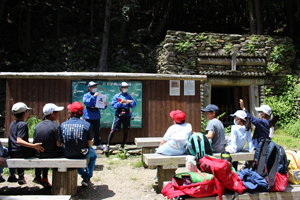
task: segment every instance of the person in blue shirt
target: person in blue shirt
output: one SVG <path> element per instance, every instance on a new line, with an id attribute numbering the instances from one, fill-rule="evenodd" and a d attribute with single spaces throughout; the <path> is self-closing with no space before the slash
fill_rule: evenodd
<path id="1" fill-rule="evenodd" d="M 97 91 L 97 83 L 96 83 L 92 81 L 88 83 L 88 89 L 87 93 L 83 96 L 83 102 L 86 106 L 86 108 L 84 110 L 84 116 L 83 114 L 84 119 L 90 123 L 93 129 L 94 135 L 94 145 L 97 146 L 98 149 L 103 149 L 103 147 L 101 143 L 101 138 L 99 133 L 100 129 L 100 120 L 101 116 L 99 108 L 95 108 L 97 97 L 99 94 Z M 104 103 L 105 107 L 104 109 L 108 108 L 107 107 L 107 102 L 105 101 Z"/>
<path id="2" fill-rule="evenodd" d="M 116 109 L 115 116 L 111 131 L 108 138 L 108 142 L 106 147 L 104 149 L 105 153 L 109 151 L 109 145 L 112 139 L 115 132 L 116 131 L 120 130 L 121 126 L 122 123 L 123 125 L 123 141 L 121 146 L 120 149 L 124 149 L 124 146 L 127 139 L 128 133 L 128 131 L 130 128 L 131 113 L 130 108 L 134 108 L 136 105 L 136 103 L 130 94 L 127 93 L 129 84 L 125 82 L 120 83 L 120 88 L 121 92 L 113 97 L 112 104 L 112 108 Z"/>
<path id="3" fill-rule="evenodd" d="M 91 147 L 92 143 L 92 135 L 91 126 L 89 122 L 79 119 L 83 114 L 84 108 L 80 102 L 74 102 L 66 107 L 69 109 L 69 115 L 70 119 L 65 122 L 61 124 L 61 130 L 62 138 L 61 138 L 64 155 L 67 158 L 77 159 L 84 158 L 91 158 L 85 169 L 83 168 L 78 168 L 78 174 L 83 178 L 82 182 L 81 182 L 83 186 L 88 186 L 90 182 L 90 178 L 92 177 L 97 157 L 95 150 Z"/>
<path id="4" fill-rule="evenodd" d="M 257 148 L 259 141 L 260 138 L 272 139 L 271 138 L 273 134 L 274 130 L 275 119 L 272 113 L 270 106 L 266 105 L 263 105 L 259 107 L 255 107 L 255 110 L 257 110 L 259 114 L 260 118 L 261 119 L 258 119 L 252 116 L 251 115 L 246 109 L 244 105 L 244 102 L 241 98 L 240 101 L 240 107 L 246 112 L 247 116 L 247 117 L 254 126 L 255 124 L 255 130 L 253 135 L 252 140 L 254 147 L 255 148 Z"/>
<path id="5" fill-rule="evenodd" d="M 234 117 L 234 124 L 231 128 L 231 134 L 229 140 L 227 141 L 227 145 L 225 148 L 225 150 L 231 153 L 235 153 L 239 152 L 243 150 L 246 142 L 247 142 L 248 146 L 248 150 L 251 154 L 254 150 L 253 144 L 251 138 L 251 125 L 246 113 L 242 110 L 239 110 L 230 116 Z"/>

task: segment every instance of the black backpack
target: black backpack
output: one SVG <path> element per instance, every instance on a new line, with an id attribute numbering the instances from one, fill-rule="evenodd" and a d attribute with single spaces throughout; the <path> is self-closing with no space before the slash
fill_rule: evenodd
<path id="1" fill-rule="evenodd" d="M 287 176 L 289 162 L 286 155 L 285 150 L 281 146 L 276 144 L 270 140 L 268 139 L 260 139 L 260 141 L 258 145 L 254 156 L 254 160 L 255 162 L 253 166 L 252 170 L 257 172 L 262 177 L 266 178 L 269 184 L 269 190 L 274 191 L 278 191 L 277 187 L 278 188 L 281 188 L 280 191 L 284 191 L 286 187 L 288 181 L 286 176 L 286 181 L 285 178 L 286 174 Z M 276 177 L 279 177 L 277 176 L 282 176 L 282 180 L 277 180 L 277 183 L 276 181 Z"/>
<path id="2" fill-rule="evenodd" d="M 189 153 L 196 156 L 196 161 L 199 162 L 199 161 L 204 155 L 209 154 L 207 155 L 212 155 L 213 151 L 211 144 L 208 138 L 202 133 L 193 133 L 189 139 L 189 142 L 190 144 L 188 148 Z"/>

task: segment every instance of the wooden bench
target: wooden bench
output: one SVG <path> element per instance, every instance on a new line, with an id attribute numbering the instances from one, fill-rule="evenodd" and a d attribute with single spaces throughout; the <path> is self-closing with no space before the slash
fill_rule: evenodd
<path id="1" fill-rule="evenodd" d="M 51 193 L 54 195 L 70 195 L 75 196 L 77 193 L 77 179 L 78 177 L 77 168 L 85 168 L 87 165 L 87 159 L 79 159 L 57 158 L 50 158 L 46 159 L 46 158 L 41 159 L 37 158 L 7 158 L 5 163 L 0 166 L 1 168 L 5 167 L 14 168 L 53 168 L 52 181 L 52 189 Z"/>
<path id="2" fill-rule="evenodd" d="M 178 167 L 178 165 L 181 165 L 186 163 L 186 157 L 191 155 L 170 156 L 167 156 L 159 154 L 143 154 L 143 159 L 148 166 L 154 166 L 157 168 L 158 188 L 160 192 L 163 187 L 163 182 L 166 181 L 170 181 L 175 173 Z M 254 158 L 254 153 L 244 152 L 240 152 L 235 154 L 231 154 L 232 160 L 233 161 L 252 161 Z M 212 154 L 215 156 L 219 158 L 221 158 L 220 152 L 216 154 Z"/>
<path id="3" fill-rule="evenodd" d="M 142 159 L 144 167 L 147 167 L 147 166 L 143 159 L 143 155 L 146 154 L 154 153 L 156 152 L 155 148 L 157 148 L 160 144 L 163 138 L 164 137 L 143 137 L 139 138 L 135 138 L 135 143 L 137 147 L 141 147 L 142 149 Z M 227 140 L 231 137 L 229 136 L 225 136 L 225 140 L 224 145 L 226 145 Z M 150 168 L 152 168 L 153 167 L 148 167 Z"/>
<path id="4" fill-rule="evenodd" d="M 238 195 L 237 199 L 242 200 L 275 200 L 280 199 L 285 200 L 296 199 L 300 199 L 300 185 L 291 184 L 289 183 L 285 191 L 283 192 L 255 192 L 252 194 L 247 193 Z M 209 196 L 211 197 L 194 198 L 190 197 L 186 197 L 185 200 L 219 200 L 219 197 L 217 196 Z M 232 193 L 228 193 L 224 192 L 226 193 L 222 195 L 222 199 L 225 200 L 231 200 L 233 196 L 233 194 Z M 164 183 L 164 187 L 168 182 L 169 184 L 169 181 L 165 181 Z"/>

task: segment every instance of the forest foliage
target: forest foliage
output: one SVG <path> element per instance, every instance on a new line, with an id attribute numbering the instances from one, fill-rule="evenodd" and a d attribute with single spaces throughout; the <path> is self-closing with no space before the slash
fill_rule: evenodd
<path id="1" fill-rule="evenodd" d="M 246 34 L 262 34 L 286 36 L 292 37 L 297 48 L 299 40 L 299 30 L 295 28 L 300 24 L 299 13 L 300 0 L 266 0 L 262 1 L 254 0 L 243 1 L 239 0 L 202 0 L 186 1 L 164 0 L 60 0 L 51 1 L 29 0 L 12 1 L 2 0 L 0 4 L 0 63 L 1 71 L 104 71 L 147 72 L 156 72 L 155 58 L 157 47 L 164 38 L 166 31 L 171 29 L 192 32 L 208 32 Z M 100 65 L 105 65 L 104 69 L 100 69 Z"/>

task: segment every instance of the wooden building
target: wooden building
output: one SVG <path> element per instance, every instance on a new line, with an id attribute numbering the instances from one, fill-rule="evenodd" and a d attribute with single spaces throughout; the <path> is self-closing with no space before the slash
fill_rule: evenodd
<path id="1" fill-rule="evenodd" d="M 200 108 L 204 105 L 201 105 L 203 93 L 203 86 L 207 79 L 206 75 L 169 75 L 165 74 L 117 73 L 75 72 L 46 72 L 42 73 L 25 72 L 21 73 L 15 72 L 0 72 L 0 78 L 7 78 L 6 91 L 6 98 L 5 135 L 8 136 L 9 126 L 14 119 L 11 110 L 13 104 L 21 101 L 25 103 L 33 109 L 30 114 L 42 118 L 43 114 L 42 112 L 43 106 L 47 103 L 53 103 L 59 106 L 64 106 L 65 108 L 60 114 L 59 118 L 60 124 L 68 119 L 68 111 L 66 108 L 68 104 L 72 103 L 72 80 L 107 80 L 130 81 L 142 81 L 142 128 L 132 128 L 127 139 L 127 143 L 133 143 L 135 137 L 162 137 L 167 129 L 173 122 L 169 115 L 170 111 L 179 109 L 185 112 L 187 117 L 186 121 L 192 124 L 194 131 L 201 131 L 201 113 Z M 195 80 L 195 95 L 189 96 L 184 95 L 184 80 Z M 180 96 L 170 96 L 170 80 L 180 80 Z M 110 130 L 102 128 L 100 134 L 104 145 L 107 141 Z M 123 137 L 122 133 L 116 133 L 113 139 L 112 143 L 120 143 Z"/>

